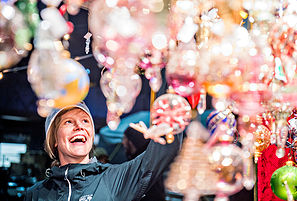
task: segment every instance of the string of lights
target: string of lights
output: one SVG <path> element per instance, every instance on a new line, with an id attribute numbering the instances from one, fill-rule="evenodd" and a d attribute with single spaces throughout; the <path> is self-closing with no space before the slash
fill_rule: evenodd
<path id="1" fill-rule="evenodd" d="M 0 72 L 0 80 L 3 79 L 4 75 L 4 74 L 9 73 L 15 73 L 20 71 L 27 70 L 28 66 L 26 64 L 25 66 L 21 66 L 5 69 L 1 69 Z M 87 54 L 89 55 L 77 56 L 73 59 L 77 61 L 78 61 L 82 60 L 87 59 L 93 56 L 93 54 Z"/>

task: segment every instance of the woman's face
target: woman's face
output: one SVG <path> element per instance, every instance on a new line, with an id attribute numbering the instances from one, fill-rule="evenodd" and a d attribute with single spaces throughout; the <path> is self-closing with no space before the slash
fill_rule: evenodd
<path id="1" fill-rule="evenodd" d="M 93 145 L 94 133 L 92 122 L 88 114 L 78 108 L 76 108 L 69 111 L 62 115 L 58 127 L 56 135 L 56 142 L 55 146 L 58 148 L 59 159 L 62 166 L 71 163 L 89 163 L 89 153 Z"/>

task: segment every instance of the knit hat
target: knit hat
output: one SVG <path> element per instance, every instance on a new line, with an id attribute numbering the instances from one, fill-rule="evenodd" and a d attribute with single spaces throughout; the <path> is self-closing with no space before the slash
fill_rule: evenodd
<path id="1" fill-rule="evenodd" d="M 150 140 L 144 138 L 143 133 L 140 132 L 131 127 L 128 127 L 124 132 L 124 134 L 133 144 L 136 148 L 137 150 L 141 152 L 145 150 Z"/>
<path id="2" fill-rule="evenodd" d="M 52 143 L 54 139 L 53 140 L 54 135 L 53 131 L 52 126 L 56 118 L 62 111 L 71 109 L 76 108 L 78 108 L 84 111 L 90 117 L 92 125 L 93 125 L 93 131 L 95 131 L 95 129 L 93 119 L 91 114 L 86 104 L 82 101 L 81 102 L 75 105 L 71 105 L 61 108 L 56 108 L 52 109 L 50 113 L 47 117 L 45 123 L 45 130 L 46 136 L 45 145 L 45 149 L 46 151 L 52 159 L 55 159 L 54 150 L 53 150 L 54 148 Z"/>

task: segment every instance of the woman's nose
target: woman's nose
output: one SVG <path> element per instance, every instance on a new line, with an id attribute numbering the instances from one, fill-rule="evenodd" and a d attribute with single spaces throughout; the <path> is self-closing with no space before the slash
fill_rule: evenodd
<path id="1" fill-rule="evenodd" d="M 75 123 L 75 130 L 83 130 L 83 126 L 81 122 L 77 121 Z"/>

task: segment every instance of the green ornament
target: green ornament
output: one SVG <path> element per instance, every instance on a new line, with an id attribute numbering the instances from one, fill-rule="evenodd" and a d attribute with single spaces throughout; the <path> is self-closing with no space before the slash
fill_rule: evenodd
<path id="1" fill-rule="evenodd" d="M 297 198 L 297 167 L 286 165 L 278 169 L 273 173 L 271 177 L 270 184 L 272 190 L 275 195 L 281 199 L 286 200 L 287 200 L 287 193 L 285 185 L 285 183 L 283 182 L 287 181 L 288 186 L 292 195 L 295 201 Z"/>
<path id="2" fill-rule="evenodd" d="M 26 44 L 30 42 L 31 34 L 30 30 L 27 28 L 20 28 L 22 29 L 18 29 L 15 33 L 15 38 L 16 46 L 19 48 L 25 48 Z"/>

